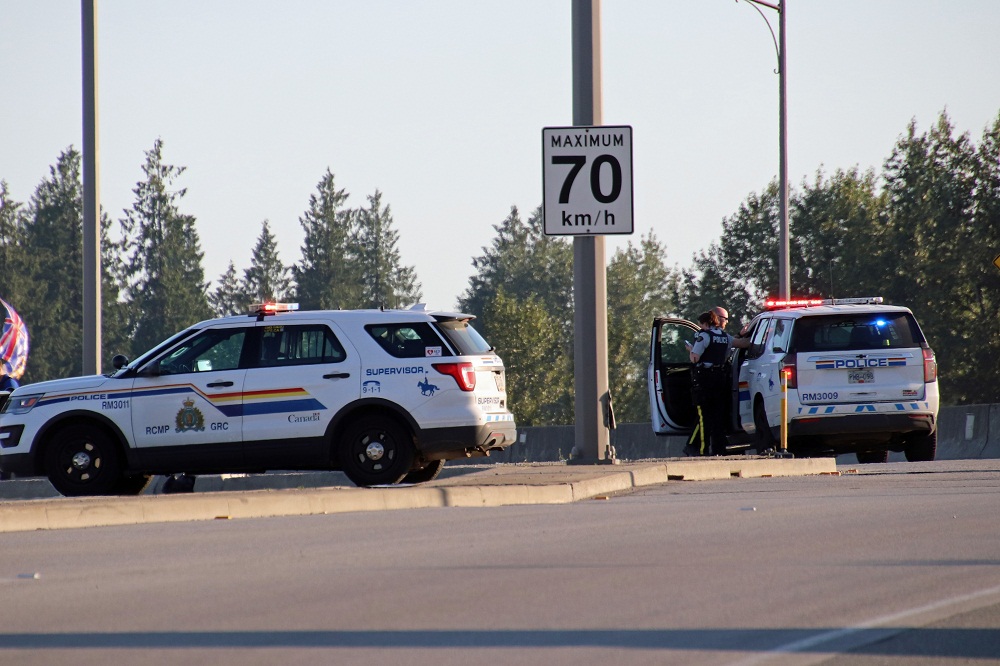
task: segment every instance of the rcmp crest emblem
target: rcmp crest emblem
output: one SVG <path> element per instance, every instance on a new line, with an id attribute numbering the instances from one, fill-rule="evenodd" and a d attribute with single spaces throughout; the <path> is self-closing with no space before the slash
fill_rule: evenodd
<path id="1" fill-rule="evenodd" d="M 176 432 L 182 432 L 190 430 L 199 431 L 204 431 L 204 417 L 201 411 L 194 406 L 194 400 L 190 398 L 183 401 L 183 407 L 177 414 L 175 420 L 176 428 Z"/>

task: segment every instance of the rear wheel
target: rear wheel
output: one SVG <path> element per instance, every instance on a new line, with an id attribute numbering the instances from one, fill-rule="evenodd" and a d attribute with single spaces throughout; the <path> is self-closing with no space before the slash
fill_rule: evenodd
<path id="1" fill-rule="evenodd" d="M 856 455 L 858 462 L 862 464 L 877 463 L 885 463 L 888 461 L 889 451 L 884 449 L 885 450 L 873 450 L 857 451 Z"/>
<path id="2" fill-rule="evenodd" d="M 936 458 L 937 438 L 937 431 L 926 435 L 913 436 L 907 440 L 904 452 L 906 460 L 911 462 L 932 461 Z"/>
<path id="3" fill-rule="evenodd" d="M 401 483 L 413 484 L 427 482 L 437 478 L 445 464 L 445 460 L 434 460 L 429 462 L 423 467 L 419 469 L 410 471 L 403 479 Z"/>
<path id="4" fill-rule="evenodd" d="M 114 495 L 123 480 L 120 457 L 114 442 L 104 430 L 89 424 L 74 424 L 53 433 L 44 452 L 43 464 L 44 470 L 54 488 L 65 496 Z"/>
<path id="5" fill-rule="evenodd" d="M 347 428 L 339 444 L 338 453 L 343 472 L 358 486 L 366 486 L 392 484 L 398 483 L 410 471 L 415 454 L 412 438 L 406 430 L 391 419 L 383 417 L 366 416 L 359 419 Z"/>
<path id="6" fill-rule="evenodd" d="M 776 449 L 777 443 L 768 422 L 764 405 L 762 400 L 758 399 L 755 403 L 753 412 L 755 428 L 757 432 L 756 439 L 756 448 L 758 455 L 763 455 Z"/>

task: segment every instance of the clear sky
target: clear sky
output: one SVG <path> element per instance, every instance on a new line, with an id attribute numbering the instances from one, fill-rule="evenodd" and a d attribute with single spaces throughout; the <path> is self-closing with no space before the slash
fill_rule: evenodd
<path id="1" fill-rule="evenodd" d="M 541 128 L 572 124 L 569 0 L 425 0 L 292 0 L 284 2 L 245 0 L 98 0 L 101 202 L 115 223 L 132 201 L 146 151 L 161 137 L 166 163 L 188 168 L 176 185 L 188 188 L 180 209 L 197 217 L 207 279 L 214 282 L 232 260 L 242 273 L 266 218 L 277 237 L 280 257 L 288 265 L 299 260 L 302 234 L 299 218 L 328 167 L 355 208 L 378 188 L 392 210 L 404 264 L 415 267 L 429 305 L 451 309 L 472 275 L 471 260 L 493 241 L 494 228 L 516 205 L 525 217 L 542 202 Z M 652 229 L 667 246 L 669 262 L 683 267 L 720 235 L 722 218 L 733 214 L 749 193 L 762 191 L 778 172 L 778 80 L 773 40 L 761 16 L 744 0 L 603 0 L 602 9 L 604 123 L 633 126 L 635 236 L 609 238 L 608 252 Z M 1000 112 L 1000 2 L 990 0 L 787 0 L 789 177 L 793 187 L 822 169 L 879 168 L 911 119 L 925 132 L 945 109 L 958 131 L 969 131 L 975 143 Z M 65 147 L 82 147 L 80 0 L 0 0 L 0 175 L 17 201 L 26 201 Z M 764 9 L 776 33 L 777 14 Z"/>

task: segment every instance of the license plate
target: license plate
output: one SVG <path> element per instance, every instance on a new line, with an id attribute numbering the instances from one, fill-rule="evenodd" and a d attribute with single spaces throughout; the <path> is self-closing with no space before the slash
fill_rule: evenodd
<path id="1" fill-rule="evenodd" d="M 505 390 L 505 378 L 503 373 L 494 373 L 497 388 L 500 392 Z"/>
<path id="2" fill-rule="evenodd" d="M 874 370 L 852 370 L 848 372 L 848 383 L 855 384 L 863 384 L 874 383 Z"/>

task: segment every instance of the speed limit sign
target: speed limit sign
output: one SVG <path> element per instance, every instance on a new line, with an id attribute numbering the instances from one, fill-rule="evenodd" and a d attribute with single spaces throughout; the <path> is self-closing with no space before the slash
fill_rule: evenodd
<path id="1" fill-rule="evenodd" d="M 633 233 L 632 126 L 576 126 L 546 128 L 542 129 L 543 149 L 543 194 L 544 234 L 549 235 L 597 235 Z"/>

